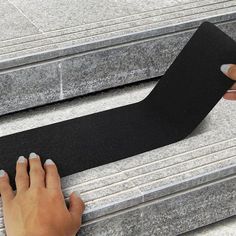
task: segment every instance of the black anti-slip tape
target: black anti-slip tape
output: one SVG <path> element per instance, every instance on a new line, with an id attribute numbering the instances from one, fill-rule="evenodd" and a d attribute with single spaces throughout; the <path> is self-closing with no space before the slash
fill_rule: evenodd
<path id="1" fill-rule="evenodd" d="M 30 152 L 37 152 L 44 162 L 47 157 L 53 159 L 57 164 L 61 177 L 118 160 L 176 142 L 184 138 L 192 132 L 233 84 L 233 82 L 220 71 L 221 64 L 236 63 L 236 43 L 228 36 L 211 23 L 206 22 L 201 25 L 156 86 L 146 98 L 140 102 L 133 104 L 93 114 L 11 135 L 0 138 L 0 168 L 5 170 L 10 174 L 11 182 L 14 187 L 15 165 L 19 155 L 28 156 Z"/>

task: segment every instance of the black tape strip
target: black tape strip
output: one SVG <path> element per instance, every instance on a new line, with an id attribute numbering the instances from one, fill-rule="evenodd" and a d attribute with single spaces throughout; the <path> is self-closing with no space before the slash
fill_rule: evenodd
<path id="1" fill-rule="evenodd" d="M 90 168 L 122 159 L 137 154 L 179 141 L 189 135 L 204 118 L 233 84 L 233 81 L 226 77 L 220 70 L 221 64 L 236 63 L 236 43 L 228 36 L 211 23 L 206 22 L 201 25 L 153 90 L 143 101 L 133 104 L 62 122 L 55 124 L 7 136 L 0 138 L 0 168 L 5 169 L 11 175 L 11 182 L 14 187 L 15 163 L 19 155 L 27 156 L 31 152 L 35 152 L 41 155 L 43 161 L 47 158 L 53 159 L 58 166 L 60 175 L 65 176 Z"/>

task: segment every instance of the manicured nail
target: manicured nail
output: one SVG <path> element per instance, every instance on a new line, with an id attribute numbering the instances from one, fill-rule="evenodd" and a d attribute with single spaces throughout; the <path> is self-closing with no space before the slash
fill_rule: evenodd
<path id="1" fill-rule="evenodd" d="M 220 69 L 223 73 L 227 75 L 228 71 L 231 66 L 231 64 L 225 64 L 221 65 Z"/>
<path id="2" fill-rule="evenodd" d="M 231 89 L 226 92 L 228 93 L 236 93 L 236 90 Z"/>
<path id="3" fill-rule="evenodd" d="M 26 162 L 26 158 L 23 156 L 19 156 L 18 160 L 16 161 L 19 163 L 25 163 Z"/>
<path id="4" fill-rule="evenodd" d="M 78 197 L 80 197 L 80 195 L 79 191 L 74 191 L 73 193 Z"/>
<path id="5" fill-rule="evenodd" d="M 29 158 L 30 159 L 39 158 L 37 154 L 35 153 L 30 153 Z"/>
<path id="6" fill-rule="evenodd" d="M 45 161 L 45 165 L 54 165 L 55 163 L 50 159 L 48 159 Z"/>
<path id="7" fill-rule="evenodd" d="M 0 170 L 0 177 L 3 177 L 5 175 L 5 171 L 4 170 Z"/>

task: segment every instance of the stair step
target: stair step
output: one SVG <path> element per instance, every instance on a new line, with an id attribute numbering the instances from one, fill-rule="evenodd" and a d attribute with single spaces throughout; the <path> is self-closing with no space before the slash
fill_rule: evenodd
<path id="1" fill-rule="evenodd" d="M 71 98 L 139 81 L 161 76 L 183 47 L 199 25 L 206 20 L 216 23 L 219 27 L 231 36 L 236 39 L 235 25 L 236 13 L 236 0 L 188 0 L 136 1 L 132 0 L 112 1 L 104 0 L 100 1 L 90 0 L 85 2 L 81 0 L 71 1 L 69 6 L 66 0 L 49 0 L 43 3 L 36 1 L 2 0 L 0 4 L 1 23 L 0 50 L 0 115 L 6 114 Z"/>
<path id="2" fill-rule="evenodd" d="M 86 208 L 83 218 L 83 224 L 79 235 L 143 235 L 177 235 L 221 220 L 236 214 L 235 182 L 236 178 L 236 130 L 235 126 L 236 120 L 236 107 L 234 102 L 226 101 L 222 99 L 201 124 L 189 137 L 179 142 L 118 161 L 61 178 L 62 187 L 66 202 L 71 191 L 78 190 L 86 204 Z M 55 104 L 5 116 L 0 118 L 0 137 L 7 135 L 77 117 L 133 103 L 140 101 L 147 96 L 156 84 L 157 80 L 152 80 L 87 96 L 62 103 Z M 4 227 L 2 219 L 2 211 L 0 207 L 0 229 L 4 233 Z"/>

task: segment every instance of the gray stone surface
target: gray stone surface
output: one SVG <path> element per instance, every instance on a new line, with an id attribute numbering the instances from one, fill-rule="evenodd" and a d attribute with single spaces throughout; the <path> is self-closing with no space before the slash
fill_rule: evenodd
<path id="1" fill-rule="evenodd" d="M 112 163 L 68 176 L 61 179 L 64 196 L 67 202 L 70 193 L 75 190 L 79 191 L 86 205 L 86 209 L 83 218 L 83 224 L 80 235 L 176 235 L 226 218 L 235 215 L 235 207 L 236 145 L 236 118 L 235 114 L 236 110 L 235 102 L 227 101 L 222 99 L 205 120 L 189 137 L 179 142 Z M 72 100 L 61 104 L 51 105 L 6 116 L 0 118 L 0 137 L 10 134 L 89 114 L 96 112 L 137 102 L 141 100 L 148 95 L 157 82 L 151 81 L 108 91 Z M 0 205 L 0 219 L 2 219 L 2 210 Z M 4 225 L 0 224 L 0 228 L 4 231 Z"/>
<path id="2" fill-rule="evenodd" d="M 217 183 L 210 184 L 204 187 L 200 187 L 186 192 L 180 193 L 175 196 L 170 196 L 163 200 L 159 200 L 155 203 L 148 203 L 148 206 L 143 208 L 143 236 L 156 235 L 177 235 L 213 222 L 236 214 L 236 178 L 235 176 L 228 179 L 222 180 Z"/>
<path id="3" fill-rule="evenodd" d="M 183 234 L 183 236 L 214 236 L 218 235 L 225 236 L 235 236 L 236 228 L 236 217 L 234 216 L 235 217 L 228 218 L 224 220 L 218 222 L 204 227 L 202 227 L 193 231 Z"/>
<path id="4" fill-rule="evenodd" d="M 168 196 L 162 199 L 145 203 L 140 205 L 134 209 L 129 211 L 120 212 L 116 214 L 112 215 L 108 218 L 102 218 L 97 221 L 84 225 L 78 235 L 143 235 L 141 236 L 168 235 L 173 236 L 210 223 L 215 220 L 224 219 L 226 215 L 236 215 L 236 193 L 235 176 L 222 181 L 212 184 L 175 195 Z M 189 234 L 189 236 L 195 233 Z"/>
<path id="5" fill-rule="evenodd" d="M 93 0 L 84 1 L 72 0 L 69 6 L 67 0 L 62 0 L 59 2 L 55 0 L 48 1 L 45 3 L 44 1 L 28 0 L 20 1 L 22 0 L 8 0 L 21 9 L 42 31 L 49 32 L 55 30 L 67 29 L 73 27 L 86 26 L 93 23 L 96 25 L 101 25 L 105 26 L 109 25 L 110 21 L 115 20 L 122 22 L 128 18 L 128 19 L 140 14 L 149 13 L 155 10 L 163 11 L 167 8 L 170 8 L 169 12 L 174 10 L 170 7 L 186 3 L 190 5 L 194 1 L 186 0 L 179 1 L 175 0 L 171 0 L 159 2 L 151 0 L 143 1 L 128 0 L 114 1 L 103 0 L 99 1 Z M 124 18 L 124 20 L 120 20 L 120 18 Z M 47 15 L 51 17 L 48 19 Z"/>
<path id="6" fill-rule="evenodd" d="M 51 71 L 59 70 L 55 79 L 58 83 L 47 84 L 51 94 L 45 99 L 31 99 L 31 96 L 14 93 L 14 86 L 10 91 L 7 86 L 8 96 L 3 96 L 0 101 L 0 115 L 82 95 L 162 75 L 191 36 L 200 23 L 206 20 L 217 23 L 224 31 L 236 39 L 235 27 L 236 9 L 236 0 L 201 0 L 197 1 L 189 0 L 142 1 L 128 0 L 117 1 L 107 0 L 98 1 L 92 0 L 87 1 L 79 0 L 74 0 L 68 5 L 66 0 L 57 1 L 53 0 L 44 1 L 28 0 L 3 0 L 0 4 L 0 8 L 3 13 L 0 41 L 0 92 L 5 93 L 6 74 L 12 77 L 12 73 L 16 73 L 12 83 L 17 85 L 16 92 L 28 90 L 34 93 L 36 97 L 42 96 L 34 86 L 41 80 L 45 72 L 44 66 L 52 65 Z M 21 104 L 17 107 L 13 99 L 7 99 L 15 96 L 21 98 Z M 37 68 L 38 73 L 35 73 L 32 67 Z M 8 18 L 6 12 L 12 12 Z"/>
<path id="7" fill-rule="evenodd" d="M 48 63 L 17 70 L 4 72 L 0 73 L 0 109 L 0 114 L 12 112 L 30 107 L 34 104 L 43 105 L 51 102 L 60 99 L 60 79 L 59 70 L 57 64 L 53 62 Z"/>
<path id="8" fill-rule="evenodd" d="M 136 1 L 132 0 L 116 1 L 103 0 L 98 2 L 93 0 L 85 1 L 71 1 L 69 7 L 64 0 L 59 2 L 52 0 L 44 2 L 40 1 L 18 0 L 9 0 L 18 10 L 40 29 L 41 33 L 37 38 L 33 35 L 15 40 L 7 43 L 7 45 L 17 45 L 16 55 L 31 56 L 28 54 L 36 53 L 35 46 L 32 46 L 32 42 L 37 41 L 37 47 L 39 52 L 44 51 L 46 55 L 34 56 L 30 60 L 36 61 L 43 58 L 51 58 L 57 56 L 65 56 L 92 49 L 110 46 L 127 42 L 174 32 L 195 27 L 203 20 L 209 19 L 215 22 L 220 22 L 231 19 L 235 19 L 235 1 L 209 0 L 194 1 L 190 0 L 182 0 L 178 1 L 174 0 L 156 1 Z M 54 45 L 55 52 L 46 52 L 47 46 Z M 14 58 L 14 49 L 10 55 L 4 57 L 5 59 L 10 58 Z M 52 42 L 45 44 L 45 39 L 47 39 Z M 18 60 L 19 63 L 23 63 L 23 60 Z M 25 59 L 26 64 L 29 59 Z M 21 50 L 17 50 L 19 46 Z"/>
<path id="9" fill-rule="evenodd" d="M 82 226 L 80 232 L 76 235 L 81 236 L 92 236 L 96 235 L 123 236 L 135 236 L 142 235 L 143 230 L 142 223 L 143 218 L 142 217 L 142 211 L 139 209 L 135 209 L 129 211 L 123 212 L 119 214 L 105 218 L 99 220 L 86 225 Z"/>
<path id="10" fill-rule="evenodd" d="M 34 34 L 36 35 L 40 33 L 39 29 L 29 20 L 22 14 L 7 0 L 1 0 L 0 7 L 0 23 L 1 27 L 0 32 L 0 44 L 2 47 L 1 43 L 13 38 L 19 38 Z M 1 59 L 1 54 L 0 57 Z"/>
<path id="11" fill-rule="evenodd" d="M 61 63 L 62 67 L 63 91 L 64 98 L 66 98 L 81 95 L 108 88 L 155 77 L 155 76 L 162 75 L 166 69 L 168 65 L 184 45 L 186 41 L 182 36 L 175 36 L 169 37 L 164 41 L 160 39 L 151 40 L 147 42 L 137 43 L 120 47 L 99 51 L 96 53 L 91 53 L 63 60 Z"/>

